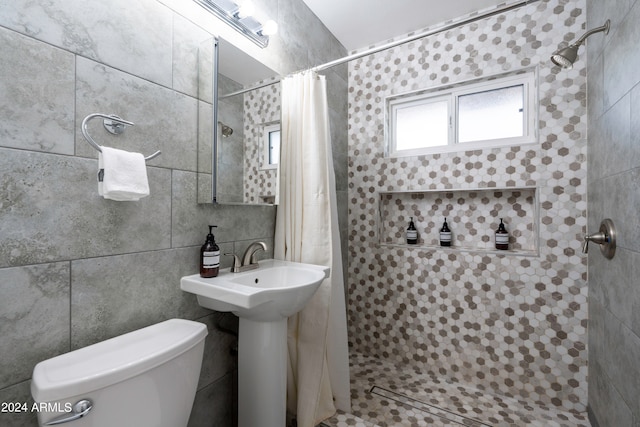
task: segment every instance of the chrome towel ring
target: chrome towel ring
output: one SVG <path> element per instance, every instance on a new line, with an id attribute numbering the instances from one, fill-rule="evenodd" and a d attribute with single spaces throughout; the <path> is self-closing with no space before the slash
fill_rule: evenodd
<path id="1" fill-rule="evenodd" d="M 106 130 L 113 134 L 118 135 L 124 132 L 125 126 L 134 126 L 134 123 L 122 119 L 116 115 L 110 115 L 99 113 L 94 113 L 85 117 L 81 126 L 82 134 L 90 145 L 99 152 L 102 152 L 101 146 L 89 135 L 87 125 L 90 120 L 97 117 L 103 117 L 103 124 Z M 147 161 L 150 160 L 160 155 L 162 151 L 157 151 L 144 159 Z"/>

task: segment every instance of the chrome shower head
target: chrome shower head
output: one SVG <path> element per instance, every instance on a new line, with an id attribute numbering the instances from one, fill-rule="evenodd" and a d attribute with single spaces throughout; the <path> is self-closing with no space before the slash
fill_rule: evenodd
<path id="1" fill-rule="evenodd" d="M 571 69 L 574 63 L 577 59 L 579 46 L 583 44 L 587 37 L 595 33 L 604 31 L 607 35 L 610 28 L 610 20 L 607 20 L 603 26 L 595 28 L 587 32 L 574 43 L 564 48 L 559 49 L 551 55 L 551 60 L 554 64 L 564 68 Z"/>
<path id="2" fill-rule="evenodd" d="M 551 61 L 555 64 L 563 68 L 571 69 L 573 65 L 577 58 L 577 54 L 579 46 L 575 44 L 573 44 L 565 48 L 559 49 L 551 56 Z"/>
<path id="3" fill-rule="evenodd" d="M 232 135 L 233 133 L 233 128 L 230 127 L 220 122 L 219 123 L 221 126 L 221 133 L 223 137 L 228 137 Z"/>

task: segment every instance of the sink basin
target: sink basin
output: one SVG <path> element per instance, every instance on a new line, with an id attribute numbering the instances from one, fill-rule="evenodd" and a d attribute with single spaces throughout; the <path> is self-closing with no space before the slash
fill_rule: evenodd
<path id="1" fill-rule="evenodd" d="M 201 278 L 199 274 L 183 277 L 180 282 L 181 290 L 195 294 L 201 306 L 218 311 L 230 311 L 239 317 L 238 357 L 238 427 L 282 427 L 286 425 L 287 331 L 287 318 L 301 310 L 314 294 L 324 279 L 329 277 L 330 267 L 270 259 L 260 261 L 257 269 L 239 273 L 231 273 L 229 269 L 221 270 L 216 278 Z"/>
<path id="2" fill-rule="evenodd" d="M 199 274 L 183 277 L 180 282 L 181 289 L 197 295 L 198 302 L 201 306 L 218 311 L 229 311 L 241 318 L 257 321 L 272 321 L 286 318 L 301 310 L 313 295 L 324 278 L 328 277 L 330 268 L 316 265 L 269 259 L 260 261 L 257 269 L 239 273 L 231 273 L 229 268 L 221 270 L 218 276 L 213 278 L 201 278 Z"/>

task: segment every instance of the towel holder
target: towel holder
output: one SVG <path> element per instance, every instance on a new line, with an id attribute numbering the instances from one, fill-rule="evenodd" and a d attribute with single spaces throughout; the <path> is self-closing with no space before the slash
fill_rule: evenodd
<path id="1" fill-rule="evenodd" d="M 103 124 L 106 130 L 113 134 L 118 135 L 124 132 L 125 126 L 134 126 L 134 123 L 122 119 L 116 115 L 110 115 L 99 113 L 94 113 L 85 117 L 81 126 L 82 134 L 90 145 L 99 152 L 102 152 L 101 146 L 89 135 L 87 125 L 90 120 L 97 117 L 103 117 Z M 150 160 L 160 155 L 162 151 L 157 151 L 144 159 L 147 161 Z"/>

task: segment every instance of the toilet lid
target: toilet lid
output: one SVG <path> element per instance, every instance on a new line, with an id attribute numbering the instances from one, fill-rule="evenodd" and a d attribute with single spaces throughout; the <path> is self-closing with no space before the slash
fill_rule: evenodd
<path id="1" fill-rule="evenodd" d="M 178 356 L 201 342 L 207 336 L 207 327 L 202 323 L 181 319 L 173 319 L 138 330 L 40 362 L 34 368 L 31 386 L 31 392 L 35 402 L 43 402 L 59 400 L 97 390 L 138 375 L 166 362 Z"/>

